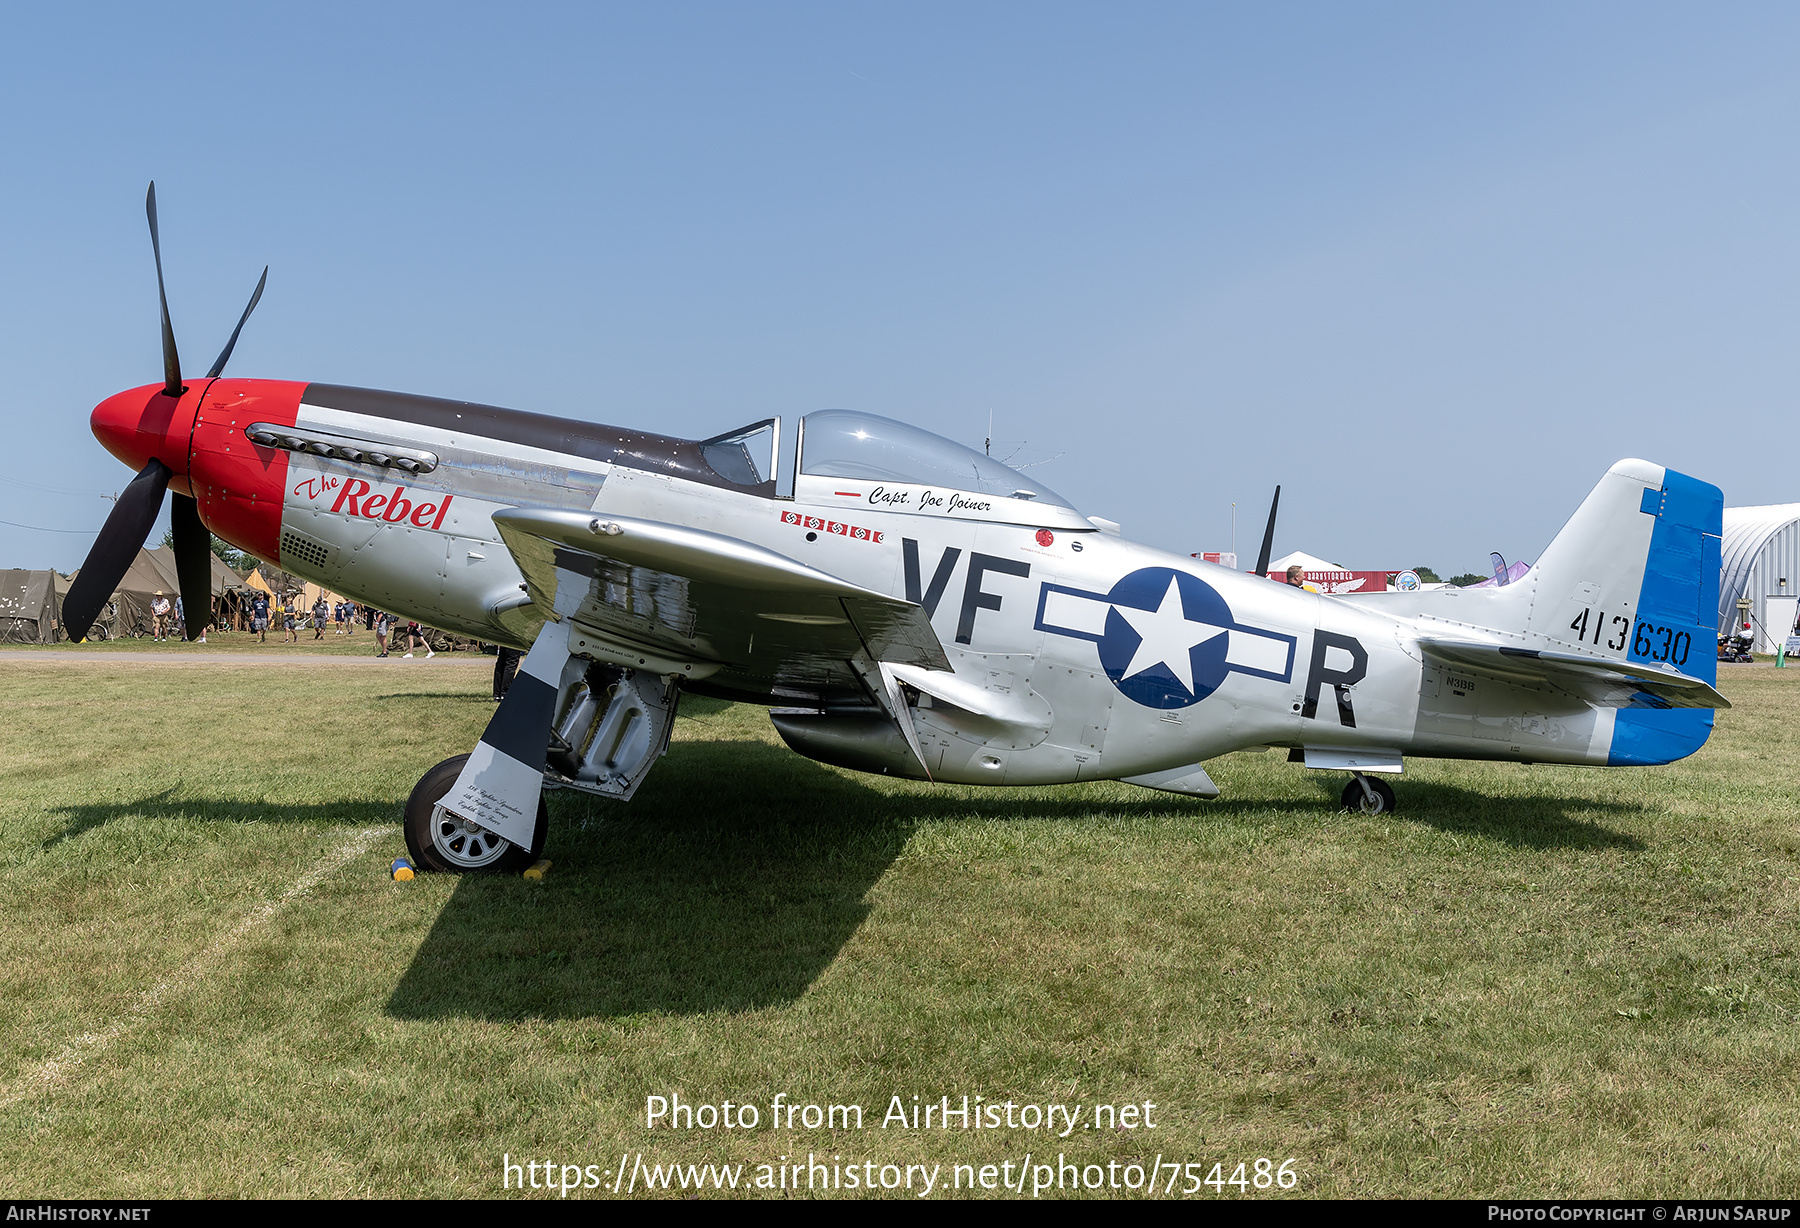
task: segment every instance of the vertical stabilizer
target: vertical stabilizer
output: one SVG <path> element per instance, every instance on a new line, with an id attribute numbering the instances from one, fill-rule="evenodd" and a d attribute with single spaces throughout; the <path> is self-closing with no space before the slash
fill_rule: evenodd
<path id="1" fill-rule="evenodd" d="M 1717 679 L 1714 627 L 1718 602 L 1723 495 L 1717 486 L 1641 460 L 1624 460 L 1612 466 L 1517 588 L 1529 599 L 1524 628 L 1533 645 L 1648 663 L 1712 683 Z M 1665 709 L 1649 695 L 1617 713 L 1608 762 L 1618 765 L 1666 763 L 1695 752 L 1709 737 L 1713 712 L 1702 709 Z"/>

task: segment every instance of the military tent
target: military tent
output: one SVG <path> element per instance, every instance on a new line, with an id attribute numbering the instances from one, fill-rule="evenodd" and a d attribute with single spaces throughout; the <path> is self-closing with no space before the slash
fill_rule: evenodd
<path id="1" fill-rule="evenodd" d="M 114 639 L 154 634 L 154 623 L 150 607 L 156 592 L 161 591 L 172 603 L 178 592 L 178 585 L 166 576 L 149 549 L 141 548 L 89 632 L 89 639 Z"/>
<path id="2" fill-rule="evenodd" d="M 53 571 L 9 569 L 0 571 L 0 643 L 50 644 L 61 641 L 59 577 Z"/>
<path id="3" fill-rule="evenodd" d="M 210 623 L 225 625 L 230 622 L 240 602 L 233 598 L 241 598 L 252 590 L 252 586 L 215 554 L 209 554 L 211 565 L 210 579 L 212 602 Z M 145 548 L 141 554 L 167 582 L 162 587 L 172 602 L 179 596 L 180 588 L 177 564 L 173 550 L 167 547 Z"/>
<path id="4" fill-rule="evenodd" d="M 179 588 L 179 578 L 173 550 L 167 547 L 144 548 L 140 551 L 139 559 L 147 562 L 165 582 L 160 587 L 171 597 Z"/>
<path id="5" fill-rule="evenodd" d="M 213 597 L 217 598 L 235 589 L 245 587 L 245 580 L 215 554 L 209 554 L 211 562 L 211 592 Z M 164 587 L 166 592 L 174 593 L 179 591 L 179 576 L 177 563 L 173 550 L 167 547 L 145 548 L 143 553 L 160 574 L 174 587 L 170 588 Z"/>

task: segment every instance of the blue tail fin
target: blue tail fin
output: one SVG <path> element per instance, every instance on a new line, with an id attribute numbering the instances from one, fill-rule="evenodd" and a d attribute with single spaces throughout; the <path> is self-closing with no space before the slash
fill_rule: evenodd
<path id="1" fill-rule="evenodd" d="M 1684 673 L 1714 683 L 1718 674 L 1715 641 L 1720 579 L 1723 496 L 1719 487 L 1667 469 L 1661 488 L 1643 491 L 1640 513 L 1655 517 L 1627 659 L 1674 665 Z M 1714 723 L 1711 709 L 1660 709 L 1632 707 L 1617 712 L 1608 763 L 1614 765 L 1664 764 L 1694 753 L 1707 741 Z"/>

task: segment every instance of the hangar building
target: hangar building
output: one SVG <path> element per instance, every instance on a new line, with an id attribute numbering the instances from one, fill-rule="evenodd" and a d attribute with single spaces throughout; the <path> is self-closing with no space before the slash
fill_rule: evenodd
<path id="1" fill-rule="evenodd" d="M 1800 503 L 1724 509 L 1718 627 L 1721 634 L 1733 626 L 1739 597 L 1748 596 L 1752 603 L 1753 626 L 1757 629 L 1756 652 L 1774 652 L 1776 640 L 1792 632 L 1792 627 L 1769 627 L 1767 597 L 1800 594 Z M 1790 603 L 1777 602 L 1777 611 Z"/>

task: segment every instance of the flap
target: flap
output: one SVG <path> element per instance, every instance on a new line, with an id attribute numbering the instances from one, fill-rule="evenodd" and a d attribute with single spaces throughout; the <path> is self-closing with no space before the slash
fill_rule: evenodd
<path id="1" fill-rule="evenodd" d="M 663 522 L 548 508 L 513 508 L 495 511 L 493 521 L 525 577 L 533 606 L 564 613 L 588 634 L 663 660 L 712 664 L 751 680 L 814 679 L 844 668 L 842 663 L 862 653 L 877 662 L 896 662 L 928 670 L 950 670 L 949 661 L 921 606 L 860 586 L 739 538 Z M 584 592 L 558 593 L 569 574 L 582 578 Z"/>
<path id="2" fill-rule="evenodd" d="M 902 664 L 888 666 L 887 672 L 899 680 L 934 698 L 1012 729 L 1040 734 L 1048 733 L 1054 715 L 1047 704 L 1026 687 L 1003 692 L 990 689 L 969 681 L 953 672 L 931 672 Z"/>
<path id="3" fill-rule="evenodd" d="M 1600 708 L 1731 708 L 1730 702 L 1706 682 L 1683 674 L 1670 665 L 1463 641 L 1421 639 L 1420 649 L 1442 664 L 1509 682 L 1549 684 Z"/>
<path id="4" fill-rule="evenodd" d="M 1161 791 L 1208 799 L 1218 798 L 1221 791 L 1200 765 L 1189 765 L 1154 773 L 1122 778 L 1123 782 Z"/>
<path id="5" fill-rule="evenodd" d="M 1305 745 L 1301 756 L 1306 768 L 1400 774 L 1404 771 L 1403 755 L 1397 750 L 1374 748 L 1353 748 Z"/>

